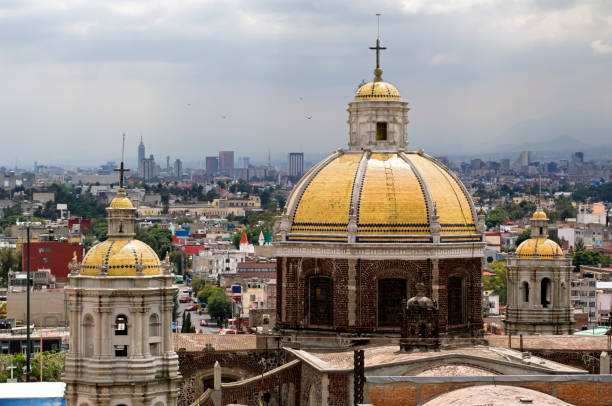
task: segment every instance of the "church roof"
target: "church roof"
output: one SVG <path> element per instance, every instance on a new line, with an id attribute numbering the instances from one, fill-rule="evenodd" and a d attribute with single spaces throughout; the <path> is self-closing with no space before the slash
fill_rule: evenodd
<path id="1" fill-rule="evenodd" d="M 516 256 L 520 258 L 527 258 L 534 257 L 548 259 L 546 258 L 563 257 L 563 251 L 557 243 L 547 238 L 530 238 L 520 244 L 516 251 Z"/>
<path id="2" fill-rule="evenodd" d="M 435 206 L 442 238 L 448 242 L 480 241 L 480 236 L 472 237 L 465 236 L 477 234 L 471 199 L 462 184 L 449 170 L 436 160 L 422 153 L 362 153 L 345 153 L 328 160 L 314 168 L 315 176 L 304 176 L 295 188 L 287 203 L 286 212 L 292 216 L 289 240 L 300 241 L 330 241 L 345 242 L 351 211 L 356 216 L 357 242 L 368 243 L 410 242 L 419 243 L 431 242 L 431 225 Z"/>
<path id="3" fill-rule="evenodd" d="M 109 206 L 109 207 L 114 208 L 132 208 L 134 207 L 131 201 L 128 197 L 124 196 L 116 196 L 111 202 Z"/>
<path id="4" fill-rule="evenodd" d="M 143 242 L 138 240 L 113 240 L 109 239 L 92 247 L 87 253 L 84 258 L 81 265 L 81 274 L 88 275 L 98 275 L 102 266 L 106 267 L 108 276 L 137 276 L 139 268 L 142 269 L 142 273 L 146 275 L 157 275 L 162 274 L 161 263 L 156 253 L 150 246 Z"/>
<path id="5" fill-rule="evenodd" d="M 359 101 L 373 100 L 382 101 L 387 100 L 402 101 L 400 94 L 396 87 L 390 83 L 379 81 L 375 81 L 362 85 L 356 92 L 354 100 Z"/>

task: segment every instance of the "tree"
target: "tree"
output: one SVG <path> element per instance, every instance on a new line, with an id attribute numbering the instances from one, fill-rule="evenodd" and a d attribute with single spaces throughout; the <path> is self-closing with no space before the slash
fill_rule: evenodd
<path id="1" fill-rule="evenodd" d="M 575 267 L 575 272 L 579 272 L 580 269 L 580 265 L 596 265 L 600 263 L 601 255 L 599 252 L 592 250 L 584 249 L 576 250 L 573 255 L 572 262 Z"/>
<path id="2" fill-rule="evenodd" d="M 92 232 L 96 237 L 99 241 L 103 241 L 107 239 L 108 226 L 105 218 L 98 218 L 92 220 L 91 228 Z"/>
<path id="3" fill-rule="evenodd" d="M 489 212 L 485 217 L 485 221 L 487 228 L 497 227 L 501 225 L 508 219 L 508 215 L 506 211 L 501 207 L 497 207 Z"/>
<path id="4" fill-rule="evenodd" d="M 203 278 L 199 277 L 195 276 L 197 277 L 194 277 L 191 283 L 191 288 L 195 295 L 203 289 L 206 283 L 206 282 Z"/>
<path id="5" fill-rule="evenodd" d="M 9 270 L 17 271 L 21 271 L 21 252 L 11 248 L 6 247 L 0 249 L 0 286 L 7 286 L 8 280 L 8 274 Z"/>
<path id="6" fill-rule="evenodd" d="M 567 218 L 575 218 L 577 214 L 577 209 L 574 207 L 571 199 L 567 197 L 559 197 L 556 201 L 554 210 L 550 214 L 550 220 L 555 221 L 559 220 L 563 221 Z"/>
<path id="7" fill-rule="evenodd" d="M 213 291 L 208 298 L 207 306 L 208 312 L 213 319 L 217 320 L 217 324 L 221 324 L 224 319 L 231 317 L 232 313 L 231 305 L 231 301 L 222 289 Z"/>
<path id="8" fill-rule="evenodd" d="M 204 288 L 199 291 L 198 290 L 197 296 L 198 300 L 203 303 L 208 303 L 209 299 L 213 292 L 218 291 L 222 291 L 220 292 L 224 293 L 224 289 L 213 285 L 211 284 L 206 284 Z"/>
<path id="9" fill-rule="evenodd" d="M 178 318 L 178 311 L 179 307 L 178 296 L 178 290 L 174 293 L 173 298 L 173 302 L 172 317 L 172 321 L 176 323 L 176 322 Z"/>
<path id="10" fill-rule="evenodd" d="M 193 333 L 195 332 L 195 328 L 192 324 L 191 319 L 191 315 L 189 312 L 185 311 L 183 313 L 183 318 L 182 322 L 181 333 Z"/>
<path id="11" fill-rule="evenodd" d="M 507 294 L 507 281 L 506 260 L 499 260 L 494 262 L 490 266 L 491 270 L 495 272 L 495 275 L 489 276 L 484 276 L 483 281 L 483 286 L 484 290 L 491 290 L 500 297 L 500 303 L 504 305 L 506 304 Z"/>
<path id="12" fill-rule="evenodd" d="M 187 271 L 191 266 L 191 256 L 186 253 L 182 251 L 174 251 L 169 254 L 170 263 L 171 261 L 174 265 L 175 273 L 181 275 L 185 275 Z"/>

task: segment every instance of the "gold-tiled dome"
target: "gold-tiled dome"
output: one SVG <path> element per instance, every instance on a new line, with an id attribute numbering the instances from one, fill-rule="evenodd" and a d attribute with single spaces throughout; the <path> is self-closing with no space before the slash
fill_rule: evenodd
<path id="1" fill-rule="evenodd" d="M 539 209 L 535 211 L 532 217 L 534 219 L 547 219 L 547 215 L 546 214 L 543 210 Z"/>
<path id="2" fill-rule="evenodd" d="M 547 238 L 542 237 L 540 238 L 532 238 L 525 241 L 520 244 L 516 251 L 517 258 L 530 258 L 534 257 L 543 258 L 551 258 L 563 256 L 563 251 L 557 243 Z"/>
<path id="3" fill-rule="evenodd" d="M 110 206 L 112 208 L 133 208 L 133 205 L 131 201 L 128 197 L 124 196 L 117 196 L 111 201 Z"/>
<path id="4" fill-rule="evenodd" d="M 144 275 L 158 275 L 162 274 L 161 264 L 157 255 L 153 249 L 144 242 L 137 240 L 108 240 L 94 246 L 88 251 L 83 260 L 81 266 L 81 274 L 88 275 L 99 275 L 102 267 L 106 267 L 108 276 L 137 276 L 139 267 Z"/>
<path id="5" fill-rule="evenodd" d="M 374 153 L 365 159 L 363 153 L 344 153 L 329 162 L 312 177 L 306 176 L 297 184 L 288 200 L 286 212 L 292 215 L 292 223 L 287 240 L 292 241 L 327 241 L 346 242 L 352 200 L 354 205 L 353 212 L 356 217 L 357 234 L 356 243 L 432 243 L 431 223 L 435 204 L 442 242 L 477 242 L 481 240 L 476 230 L 471 200 L 457 178 L 437 161 L 423 154 Z"/>
<path id="6" fill-rule="evenodd" d="M 399 92 L 395 86 L 389 83 L 380 81 L 374 81 L 361 86 L 357 91 L 354 99 L 355 101 L 376 100 L 380 100 L 384 101 L 387 100 L 400 101 L 402 100 Z"/>

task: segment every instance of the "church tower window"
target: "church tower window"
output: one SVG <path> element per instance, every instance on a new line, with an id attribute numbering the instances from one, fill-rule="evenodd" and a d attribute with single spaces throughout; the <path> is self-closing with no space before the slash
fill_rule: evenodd
<path id="1" fill-rule="evenodd" d="M 128 335 L 127 317 L 123 315 L 119 315 L 118 317 L 117 315 L 116 322 L 115 335 Z"/>
<path id="2" fill-rule="evenodd" d="M 386 141 L 387 139 L 387 122 L 377 122 L 376 125 L 376 140 L 379 141 Z"/>

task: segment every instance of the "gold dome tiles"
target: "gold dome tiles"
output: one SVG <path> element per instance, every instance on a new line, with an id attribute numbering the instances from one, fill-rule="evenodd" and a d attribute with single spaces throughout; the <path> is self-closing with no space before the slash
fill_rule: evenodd
<path id="1" fill-rule="evenodd" d="M 407 163 L 395 154 L 372 154 L 367 164 L 358 209 L 358 234 L 396 234 L 400 233 L 421 234 L 429 233 L 427 210 L 424 194 L 416 177 Z"/>
<path id="2" fill-rule="evenodd" d="M 108 240 L 94 246 L 88 251 L 83 260 L 81 266 L 81 274 L 95 276 L 100 274 L 102 267 L 106 267 L 106 273 L 110 276 L 136 276 L 138 273 L 137 266 L 141 268 L 144 275 L 156 275 L 161 274 L 161 264 L 159 259 L 153 249 L 143 242 L 138 240 Z"/>
<path id="3" fill-rule="evenodd" d="M 349 213 L 351 196 L 355 176 L 362 154 L 343 154 L 329 163 L 314 177 L 298 201 L 291 229 L 291 233 L 346 233 Z"/>
<path id="4" fill-rule="evenodd" d="M 516 255 L 520 258 L 551 258 L 563 256 L 563 252 L 557 243 L 546 238 L 530 238 L 520 244 L 516 251 Z"/>
<path id="5" fill-rule="evenodd" d="M 434 160 L 418 154 L 410 154 L 408 162 L 396 153 L 373 153 L 363 164 L 363 169 L 358 170 L 364 153 L 345 153 L 329 162 L 303 186 L 295 188 L 303 191 L 301 196 L 289 196 L 288 212 L 294 212 L 293 221 L 286 241 L 307 242 L 347 243 L 351 200 L 355 201 L 355 210 L 357 230 L 356 243 L 432 243 L 430 224 L 431 209 L 424 189 L 428 189 L 435 204 L 440 223 L 442 243 L 473 243 L 482 241 L 482 237 L 477 234 L 470 202 L 459 182 Z M 357 172 L 361 177 L 355 187 Z"/>
<path id="6" fill-rule="evenodd" d="M 110 206 L 112 208 L 133 208 L 133 205 L 130 199 L 124 196 L 123 197 L 119 196 L 117 197 L 116 197 L 111 201 Z"/>
<path id="7" fill-rule="evenodd" d="M 375 100 L 384 101 L 389 100 L 398 101 L 402 100 L 399 92 L 395 86 L 386 82 L 370 82 L 363 85 L 356 92 L 354 100 L 356 101 Z"/>
<path id="8" fill-rule="evenodd" d="M 476 233 L 475 223 L 473 218 L 469 201 L 462 189 L 455 179 L 441 167 L 430 159 L 417 154 L 410 154 L 410 159 L 424 178 L 432 196 L 433 201 L 435 202 L 441 228 L 441 234 L 461 234 Z"/>

